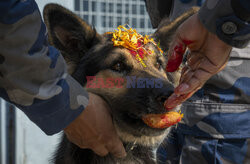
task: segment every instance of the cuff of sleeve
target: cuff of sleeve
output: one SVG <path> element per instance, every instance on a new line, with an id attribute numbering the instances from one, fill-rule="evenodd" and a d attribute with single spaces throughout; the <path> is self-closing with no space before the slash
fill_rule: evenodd
<path id="1" fill-rule="evenodd" d="M 27 107 L 22 106 L 18 106 L 29 118 L 32 121 L 41 129 L 48 135 L 52 135 L 58 133 L 69 125 L 73 120 L 77 118 L 88 104 L 88 93 L 79 85 L 74 85 L 73 81 L 68 81 L 71 83 L 67 83 L 65 79 L 57 83 L 63 88 L 62 92 L 56 95 L 49 99 L 45 100 L 35 99 L 32 105 Z M 73 97 L 80 94 L 81 99 L 78 99 L 78 97 Z"/>
<path id="2" fill-rule="evenodd" d="M 64 129 L 74 120 L 81 114 L 85 108 L 83 105 L 80 106 L 76 109 L 71 109 L 69 103 L 64 103 L 67 101 L 62 101 L 52 108 L 50 105 L 54 104 L 50 102 L 54 100 L 45 100 L 49 102 L 40 102 L 39 105 L 37 103 L 31 107 L 25 109 L 25 108 L 19 106 L 20 109 L 28 116 L 30 120 L 36 124 L 45 134 L 50 135 L 56 134 Z"/>
<path id="3" fill-rule="evenodd" d="M 54 113 L 47 117 L 38 119 L 39 120 L 32 120 L 34 123 L 38 125 L 41 130 L 45 132 L 45 134 L 49 135 L 53 135 L 57 133 L 58 133 L 64 129 L 73 121 L 79 116 L 84 109 L 84 108 L 85 107 L 81 106 L 77 109 L 72 110 L 68 108 L 67 107 L 61 110 Z"/>
<path id="4" fill-rule="evenodd" d="M 33 122 L 48 135 L 52 135 L 57 133 L 64 129 L 75 119 L 79 116 L 84 109 L 85 108 L 83 105 L 78 107 L 77 109 L 71 110 L 70 107 L 69 103 L 65 103 L 64 98 L 65 96 L 62 95 L 56 96 L 49 100 L 40 100 L 36 99 L 33 105 L 29 107 L 23 106 L 16 104 L 15 103 L 10 101 L 6 92 L 4 89 L 0 88 L 0 93 L 1 97 L 5 99 L 7 101 L 12 103 L 24 112 L 29 119 Z M 58 105 L 53 106 L 53 102 L 56 102 Z M 62 100 L 59 104 L 58 99 Z M 86 101 L 86 107 L 87 105 L 88 101 L 87 103 Z"/>
<path id="5" fill-rule="evenodd" d="M 235 16 L 233 9 L 232 9 L 230 0 L 218 0 L 216 1 L 206 1 L 199 11 L 198 15 L 201 22 L 207 29 L 208 31 L 217 35 L 221 40 L 230 45 L 234 47 L 241 48 L 245 47 L 248 43 L 250 38 L 250 27 L 249 23 L 246 22 L 242 20 Z"/>

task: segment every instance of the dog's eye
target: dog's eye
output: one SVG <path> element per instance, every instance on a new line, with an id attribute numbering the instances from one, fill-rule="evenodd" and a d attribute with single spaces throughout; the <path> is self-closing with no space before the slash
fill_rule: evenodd
<path id="1" fill-rule="evenodd" d="M 112 66 L 112 70 L 119 72 L 122 72 L 124 69 L 124 64 L 120 62 L 116 63 L 116 64 Z"/>
<path id="2" fill-rule="evenodd" d="M 158 60 L 157 61 L 155 65 L 155 67 L 159 70 L 161 70 L 163 68 L 162 61 Z"/>
<path id="3" fill-rule="evenodd" d="M 156 62 L 155 67 L 158 69 L 160 69 L 160 65 L 161 66 L 159 62 Z"/>

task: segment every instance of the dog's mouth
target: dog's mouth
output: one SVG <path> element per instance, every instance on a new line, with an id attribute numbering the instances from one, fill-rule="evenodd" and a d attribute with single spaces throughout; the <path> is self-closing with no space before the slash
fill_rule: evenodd
<path id="1" fill-rule="evenodd" d="M 161 109 L 157 109 L 149 107 L 146 107 L 148 111 L 152 111 L 151 112 L 147 112 L 146 113 L 145 108 L 139 110 L 133 110 L 135 111 L 141 111 L 140 113 L 136 112 L 131 112 L 132 111 L 130 108 L 130 111 L 125 110 L 121 111 L 117 109 L 115 108 L 117 107 L 112 106 L 112 103 L 105 97 L 101 95 L 98 96 L 101 96 L 108 105 L 110 108 L 112 112 L 111 112 L 113 119 L 116 123 L 119 126 L 123 129 L 125 129 L 129 131 L 131 133 L 136 136 L 146 135 L 147 136 L 157 136 L 162 134 L 167 128 L 168 127 L 162 128 L 155 128 L 144 122 L 146 121 L 143 120 L 143 116 L 154 113 L 157 114 L 162 114 L 166 112 L 168 112 L 164 109 L 163 105 Z M 177 109 L 171 109 L 174 111 Z"/>
<path id="2" fill-rule="evenodd" d="M 137 125 L 140 124 L 140 125 L 144 125 L 144 122 L 142 121 L 142 117 L 133 113 L 128 113 L 130 112 L 124 114 L 125 119 L 126 118 L 129 123 Z"/>
<path id="3" fill-rule="evenodd" d="M 120 112 L 118 117 L 114 117 L 114 120 L 121 129 L 123 129 L 132 134 L 135 136 L 157 136 L 161 135 L 165 132 L 166 128 L 165 129 L 153 128 L 146 124 L 143 120 L 143 115 L 147 115 L 145 114 L 140 114 L 129 112 L 122 112 L 121 114 Z"/>
<path id="4" fill-rule="evenodd" d="M 184 115 L 177 111 L 177 108 L 174 108 L 174 109 L 170 111 L 166 111 L 165 113 L 157 113 L 137 114 L 129 112 L 125 113 L 123 113 L 123 120 L 126 120 L 128 124 L 136 126 L 140 125 L 141 126 L 145 126 L 145 128 L 161 129 L 163 130 L 173 125 L 174 125 L 180 121 Z"/>
<path id="5" fill-rule="evenodd" d="M 164 129 L 156 129 L 149 126 L 142 120 L 142 116 L 137 115 L 132 113 L 123 113 L 125 114 L 121 114 L 122 119 L 117 120 L 119 125 L 128 127 L 124 129 L 126 129 L 132 132 L 132 134 L 140 136 L 140 135 L 155 136 L 159 135 L 160 133 L 164 131 Z"/>
<path id="6" fill-rule="evenodd" d="M 130 112 L 123 112 L 125 113 L 120 113 L 120 117 L 118 118 L 114 118 L 114 117 L 113 115 L 113 119 L 117 121 L 118 122 L 122 121 L 120 119 L 121 117 L 123 121 L 129 123 L 129 124 L 133 124 L 143 126 L 145 126 L 145 124 L 142 119 L 142 115 L 138 115 Z M 104 97 L 105 96 L 99 95 L 108 105 L 112 111 L 113 105 L 112 107 L 111 103 Z M 114 112 L 116 110 L 114 109 L 113 109 Z"/>
<path id="7" fill-rule="evenodd" d="M 132 113 L 127 113 L 127 117 L 132 119 L 136 121 L 136 120 L 140 120 L 141 119 L 140 116 L 136 115 Z"/>

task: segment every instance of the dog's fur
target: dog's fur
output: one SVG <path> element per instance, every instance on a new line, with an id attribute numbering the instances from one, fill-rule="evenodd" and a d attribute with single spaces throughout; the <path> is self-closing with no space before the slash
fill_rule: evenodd
<path id="1" fill-rule="evenodd" d="M 139 163 L 146 163 L 150 164 L 155 163 L 155 158 L 152 151 L 160 144 L 168 132 L 168 129 L 154 129 L 147 126 L 141 119 L 142 115 L 153 113 L 166 113 L 165 109 L 163 108 L 163 104 L 167 97 L 173 92 L 174 86 L 178 80 L 178 73 L 170 74 L 166 74 L 165 69 L 166 59 L 160 53 L 156 46 L 150 43 L 145 46 L 154 51 L 154 54 L 149 55 L 146 61 L 146 69 L 130 54 L 128 50 L 122 47 L 114 47 L 109 35 L 100 35 L 88 24 L 73 13 L 58 5 L 54 4 L 48 4 L 44 10 L 44 19 L 48 29 L 49 40 L 51 44 L 60 50 L 66 61 L 68 66 L 68 72 L 81 84 L 86 87 L 86 76 L 94 76 L 106 79 L 110 77 L 124 78 L 123 88 L 85 88 L 90 92 L 94 93 L 102 97 L 109 105 L 111 109 L 113 121 L 117 132 L 123 142 L 127 152 L 127 157 L 123 159 L 119 159 L 109 155 L 102 157 L 97 155 L 89 149 L 81 149 L 69 142 L 65 136 L 63 138 L 58 150 L 55 155 L 55 163 L 60 164 L 101 164 L 124 163 L 128 164 Z M 196 10 L 192 10 L 168 25 L 162 25 L 153 36 L 158 43 L 160 41 L 162 49 L 166 50 L 169 45 L 169 38 L 171 39 L 177 26 L 187 18 L 196 12 Z M 126 88 L 126 76 L 133 76 L 147 78 L 161 78 L 163 83 L 163 88 Z"/>

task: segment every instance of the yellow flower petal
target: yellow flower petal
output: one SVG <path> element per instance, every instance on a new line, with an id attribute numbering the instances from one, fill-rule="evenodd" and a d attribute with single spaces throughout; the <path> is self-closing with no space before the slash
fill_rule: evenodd
<path id="1" fill-rule="evenodd" d="M 153 39 L 154 38 L 149 38 L 149 36 L 147 35 L 143 36 L 136 32 L 136 29 L 132 29 L 131 27 L 127 25 L 130 28 L 126 28 L 125 26 L 120 25 L 112 34 L 113 34 L 113 39 L 112 37 L 113 45 L 116 46 L 121 46 L 130 50 L 141 52 L 142 51 L 138 51 L 139 49 L 143 48 L 143 53 L 145 54 L 141 54 L 139 55 L 143 55 L 143 59 L 137 54 L 136 58 L 145 68 L 146 66 L 146 64 L 142 61 L 146 59 L 146 55 L 154 53 L 154 51 L 149 51 L 144 48 L 144 45 L 148 44 L 150 42 L 157 46 L 158 49 L 162 54 L 163 52 L 156 44 Z M 139 48 L 138 43 L 139 42 L 143 44 Z"/>

